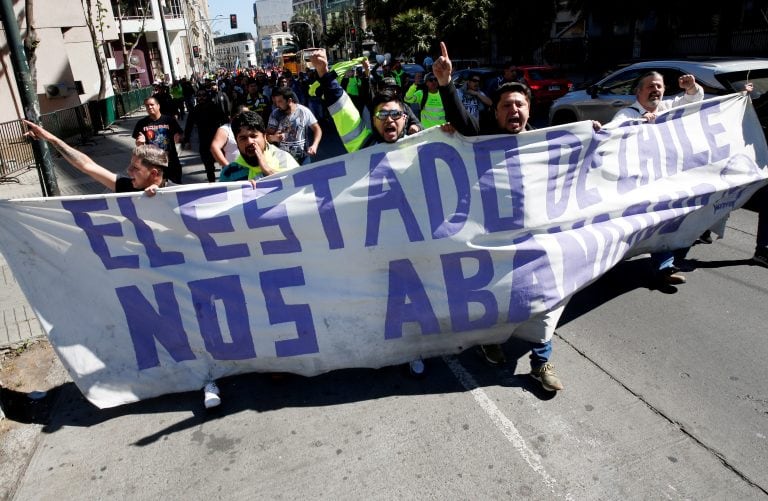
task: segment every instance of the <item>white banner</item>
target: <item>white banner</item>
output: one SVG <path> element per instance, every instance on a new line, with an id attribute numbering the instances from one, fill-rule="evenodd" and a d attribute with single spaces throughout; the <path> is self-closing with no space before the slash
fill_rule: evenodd
<path id="1" fill-rule="evenodd" d="M 767 152 L 760 126 L 747 97 L 733 95 L 675 109 L 652 125 L 636 124 L 594 133 L 588 121 L 514 135 L 467 138 L 432 129 L 391 145 L 381 145 L 263 179 L 256 190 L 241 184 L 189 185 L 146 198 L 143 193 L 0 201 L 1 249 L 75 383 L 94 405 L 108 407 L 173 392 L 199 389 L 210 379 L 246 372 L 291 372 L 309 376 L 338 368 L 377 367 L 460 351 L 478 343 L 504 341 L 517 323 L 557 306 L 629 255 L 690 245 L 700 233 L 744 203 L 765 181 Z"/>

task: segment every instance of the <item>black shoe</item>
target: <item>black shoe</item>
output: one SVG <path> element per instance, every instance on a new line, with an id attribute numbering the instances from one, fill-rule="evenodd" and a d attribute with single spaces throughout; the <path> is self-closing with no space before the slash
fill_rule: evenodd
<path id="1" fill-rule="evenodd" d="M 678 285 L 686 283 L 686 277 L 682 274 L 678 268 L 674 267 L 670 267 L 659 271 L 657 278 L 658 282 L 663 285 Z"/>
<path id="2" fill-rule="evenodd" d="M 707 230 L 699 236 L 697 240 L 699 242 L 705 244 L 712 244 L 713 240 L 711 236 L 711 230 Z"/>
<path id="3" fill-rule="evenodd" d="M 757 248 L 753 257 L 752 256 L 752 261 L 756 264 L 764 267 L 768 267 L 768 247 L 763 247 L 761 248 Z"/>

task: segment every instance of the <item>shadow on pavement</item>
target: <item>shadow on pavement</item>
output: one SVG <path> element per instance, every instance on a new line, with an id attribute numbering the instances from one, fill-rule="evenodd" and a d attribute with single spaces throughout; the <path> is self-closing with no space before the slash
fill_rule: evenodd
<path id="1" fill-rule="evenodd" d="M 190 416 L 173 423 L 158 432 L 139 438 L 133 445 L 146 446 L 168 435 L 214 420 L 245 411 L 268 412 L 285 408 L 322 407 L 399 396 L 453 393 L 494 386 L 519 388 L 542 400 L 551 400 L 557 393 L 547 391 L 528 375 L 527 344 L 511 339 L 502 345 L 509 361 L 505 366 L 490 367 L 481 358 L 473 347 L 453 357 L 470 376 L 474 388 L 463 385 L 446 362 L 449 357 L 438 357 L 426 360 L 427 372 L 425 377 L 417 380 L 408 376 L 407 365 L 392 366 L 379 369 L 343 369 L 312 377 L 304 377 L 299 375 L 254 373 L 223 378 L 217 381 L 221 392 L 222 404 L 218 407 L 206 410 L 203 405 L 203 391 L 170 394 L 126 405 L 101 410 L 89 403 L 73 383 L 67 383 L 51 390 L 45 400 L 36 405 L 46 406 L 45 412 L 29 415 L 26 421 L 44 424 L 43 433 L 54 433 L 64 427 L 89 427 L 126 415 L 145 415 L 192 411 Z M 515 374 L 518 362 L 524 368 L 522 374 Z M 19 394 L 19 400 L 26 399 L 26 394 Z"/>

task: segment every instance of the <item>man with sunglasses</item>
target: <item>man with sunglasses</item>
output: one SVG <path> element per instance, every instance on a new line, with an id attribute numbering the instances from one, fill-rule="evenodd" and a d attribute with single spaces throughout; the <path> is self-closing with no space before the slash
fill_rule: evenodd
<path id="1" fill-rule="evenodd" d="M 342 88 L 334 71 L 328 71 L 328 63 L 324 50 L 318 50 L 311 55 L 311 61 L 317 73 L 325 105 L 331 116 L 347 151 L 352 152 L 381 143 L 395 143 L 406 135 L 407 116 L 405 111 L 407 106 L 400 98 L 398 93 L 390 89 L 386 89 L 377 93 L 370 103 L 372 127 L 367 127 L 349 95 Z M 409 362 L 410 375 L 421 378 L 425 372 L 424 361 L 420 358 Z"/>
<path id="2" fill-rule="evenodd" d="M 469 115 L 473 117 L 479 124 L 481 112 L 492 105 L 492 101 L 480 88 L 481 78 L 476 74 L 471 74 L 469 78 L 465 83 L 462 89 L 458 89 L 457 92 L 462 104 L 467 111 Z"/>

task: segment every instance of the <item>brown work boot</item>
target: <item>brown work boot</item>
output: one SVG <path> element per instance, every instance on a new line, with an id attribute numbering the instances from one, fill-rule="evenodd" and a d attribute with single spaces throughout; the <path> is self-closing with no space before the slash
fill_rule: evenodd
<path id="1" fill-rule="evenodd" d="M 549 363 L 548 363 L 536 368 L 532 368 L 531 373 L 531 377 L 532 377 L 541 383 L 544 389 L 550 391 L 557 391 L 565 389 L 556 373 L 555 373 L 553 364 Z"/>

